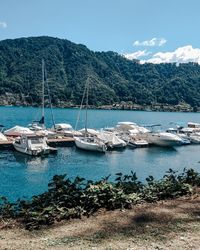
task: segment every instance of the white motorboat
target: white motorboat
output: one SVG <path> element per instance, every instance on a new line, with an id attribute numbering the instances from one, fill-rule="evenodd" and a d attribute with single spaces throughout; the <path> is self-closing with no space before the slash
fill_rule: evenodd
<path id="1" fill-rule="evenodd" d="M 5 135 L 11 137 L 18 137 L 22 135 L 32 135 L 30 134 L 34 135 L 35 133 L 28 128 L 26 127 L 19 126 L 15 126 L 9 129 L 4 132 Z"/>
<path id="2" fill-rule="evenodd" d="M 147 142 L 148 141 L 144 139 L 130 138 L 128 142 L 128 146 L 133 147 L 146 147 L 150 144 Z"/>
<path id="3" fill-rule="evenodd" d="M 189 136 L 187 132 L 186 134 L 183 130 L 182 132 L 182 128 L 176 128 L 178 129 L 174 128 L 170 128 L 166 130 L 166 132 L 178 135 L 182 140 L 182 145 L 187 145 L 191 144 L 191 141 Z"/>
<path id="4" fill-rule="evenodd" d="M 199 123 L 189 122 L 188 123 L 188 128 L 193 128 L 194 130 L 199 132 L 200 130 L 200 124 Z"/>
<path id="5" fill-rule="evenodd" d="M 127 142 L 128 146 L 133 147 L 143 147 L 148 146 L 149 143 L 143 138 L 143 134 L 147 133 L 150 131 L 144 127 L 140 126 L 135 123 L 131 122 L 118 122 L 116 129 L 117 134 L 120 138 L 126 142 Z"/>
<path id="6" fill-rule="evenodd" d="M 128 132 L 130 134 L 146 133 L 150 131 L 147 128 L 140 126 L 135 123 L 131 122 L 118 122 L 117 126 L 116 127 L 116 131 L 120 131 L 123 132 L 121 131 Z"/>
<path id="7" fill-rule="evenodd" d="M 106 152 L 107 148 L 104 142 L 103 142 L 97 138 L 95 137 L 74 137 L 75 141 L 75 143 L 76 147 L 77 147 L 84 150 L 92 151 L 103 152 L 103 153 Z"/>
<path id="8" fill-rule="evenodd" d="M 112 148 L 122 148 L 126 147 L 127 143 L 123 140 L 118 137 L 118 136 L 111 132 L 108 132 L 102 131 L 96 136 L 105 143 L 107 147 Z"/>
<path id="9" fill-rule="evenodd" d="M 81 132 L 77 131 L 75 131 L 71 125 L 66 123 L 58 123 L 60 124 L 55 124 L 54 127 L 53 126 L 51 130 L 55 132 L 57 135 L 61 136 L 70 137 L 77 136 L 81 136 L 82 134 Z"/>
<path id="10" fill-rule="evenodd" d="M 13 144 L 14 148 L 18 151 L 25 154 L 33 156 L 44 155 L 51 153 L 57 152 L 57 149 L 53 148 L 48 146 L 46 141 L 46 137 L 43 136 L 33 135 L 34 134 L 26 135 L 25 134 L 18 138 L 17 138 Z"/>
<path id="11" fill-rule="evenodd" d="M 191 133 L 189 136 L 190 140 L 192 144 L 200 144 L 200 133 L 196 132 L 197 133 Z"/>
<path id="12" fill-rule="evenodd" d="M 182 139 L 177 135 L 171 133 L 165 132 L 152 132 L 148 133 L 145 133 L 145 139 L 149 142 L 147 143 L 159 146 L 170 147 L 177 146 L 182 144 Z"/>

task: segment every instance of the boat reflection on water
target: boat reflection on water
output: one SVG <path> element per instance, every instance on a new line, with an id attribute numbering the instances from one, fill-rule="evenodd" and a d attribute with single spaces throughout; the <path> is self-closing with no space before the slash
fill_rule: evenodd
<path id="1" fill-rule="evenodd" d="M 49 167 L 48 164 L 48 156 L 43 156 L 33 157 L 25 154 L 19 153 L 21 152 L 14 151 L 13 153 L 16 161 L 21 164 L 25 165 L 27 169 L 27 171 L 34 172 L 43 172 L 47 171 Z"/>

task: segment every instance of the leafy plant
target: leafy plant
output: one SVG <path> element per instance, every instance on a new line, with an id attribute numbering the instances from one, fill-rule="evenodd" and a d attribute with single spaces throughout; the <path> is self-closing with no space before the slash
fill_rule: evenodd
<path id="1" fill-rule="evenodd" d="M 11 218 L 16 219 L 25 225 L 25 228 L 29 230 L 38 229 L 43 225 L 50 225 L 57 221 L 59 221 L 74 218 L 81 218 L 81 216 L 89 216 L 95 212 L 102 208 L 109 210 L 120 208 L 130 208 L 134 205 L 141 202 L 152 202 L 160 200 L 178 197 L 184 195 L 191 194 L 194 186 L 200 186 L 200 175 L 192 169 L 184 169 L 183 173 L 179 174 L 171 169 L 168 170 L 161 180 L 155 180 L 152 175 L 146 179 L 147 183 L 143 184 L 138 180 L 136 174 L 131 171 L 131 175 L 124 175 L 121 173 L 117 173 L 115 182 L 109 182 L 109 176 L 97 182 L 91 181 L 87 181 L 83 178 L 77 177 L 73 180 L 69 179 L 66 175 L 55 175 L 49 185 L 49 190 L 37 196 L 33 196 L 31 200 L 19 200 L 15 203 L 11 203 L 4 197 L 1 198 L 0 203 L 0 218 Z"/>

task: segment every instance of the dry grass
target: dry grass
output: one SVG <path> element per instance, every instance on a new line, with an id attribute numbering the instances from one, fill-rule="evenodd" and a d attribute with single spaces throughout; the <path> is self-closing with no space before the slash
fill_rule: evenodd
<path id="1" fill-rule="evenodd" d="M 85 250 L 90 249 L 125 249 L 129 250 L 152 249 L 172 249 L 177 250 L 188 249 L 200 249 L 200 196 L 197 195 L 192 197 L 187 197 L 150 204 L 137 205 L 133 209 L 122 211 L 118 210 L 112 211 L 105 211 L 103 210 L 91 217 L 59 223 L 50 228 L 32 232 L 27 231 L 14 224 L 10 221 L 1 223 L 0 240 L 0 250 L 6 250 L 50 249 L 72 249 L 76 250 L 83 249 Z"/>

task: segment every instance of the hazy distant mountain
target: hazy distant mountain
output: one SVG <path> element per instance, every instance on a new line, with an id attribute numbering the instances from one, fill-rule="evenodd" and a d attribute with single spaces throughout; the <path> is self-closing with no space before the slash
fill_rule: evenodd
<path id="1" fill-rule="evenodd" d="M 160 103 L 177 104 L 184 101 L 192 106 L 200 106 L 200 66 L 194 63 L 182 64 L 178 66 L 175 64 L 140 64 L 136 61 L 131 61 L 114 52 L 93 52 L 83 45 L 73 43 L 67 40 L 49 37 L 32 37 L 0 41 L 0 104 L 41 104 L 41 90 L 42 74 L 41 65 L 42 57 L 45 61 L 47 70 L 47 77 L 50 86 L 53 105 L 61 106 L 68 104 L 80 104 L 86 79 L 88 75 L 92 75 L 92 81 L 90 85 L 89 100 L 90 104 L 98 105 L 111 104 L 122 101 L 143 104 Z"/>

